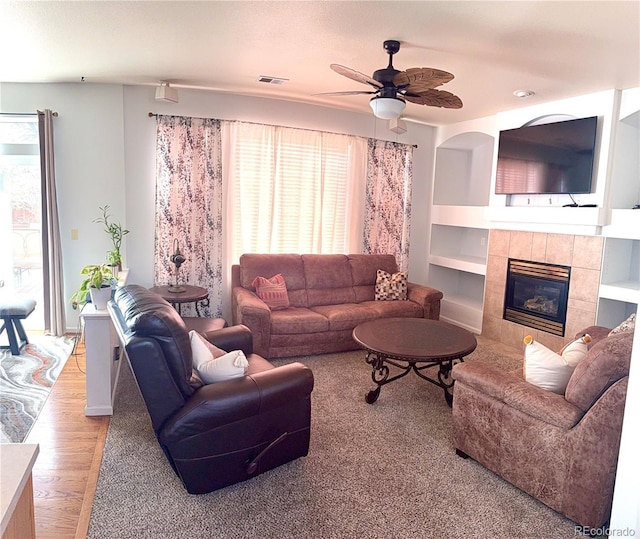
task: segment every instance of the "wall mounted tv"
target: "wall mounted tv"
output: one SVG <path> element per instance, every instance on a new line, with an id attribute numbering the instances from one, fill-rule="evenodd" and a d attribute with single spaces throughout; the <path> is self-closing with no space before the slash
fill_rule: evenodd
<path id="1" fill-rule="evenodd" d="M 582 194 L 591 192 L 597 129 L 597 116 L 536 125 L 530 125 L 519 128 L 501 131 L 499 137 L 496 183 L 495 194 Z"/>

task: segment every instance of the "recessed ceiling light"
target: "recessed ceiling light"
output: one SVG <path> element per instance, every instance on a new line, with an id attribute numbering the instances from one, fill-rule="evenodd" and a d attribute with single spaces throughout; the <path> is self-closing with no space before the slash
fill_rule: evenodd
<path id="1" fill-rule="evenodd" d="M 534 96 L 535 92 L 531 90 L 517 90 L 513 92 L 513 95 L 517 97 L 522 99 Z"/>

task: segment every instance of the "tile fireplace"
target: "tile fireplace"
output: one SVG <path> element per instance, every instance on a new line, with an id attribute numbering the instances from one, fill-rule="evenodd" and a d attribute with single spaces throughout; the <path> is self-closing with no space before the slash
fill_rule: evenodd
<path id="1" fill-rule="evenodd" d="M 528 335 L 553 350 L 557 350 L 569 342 L 577 332 L 595 323 L 603 247 L 603 237 L 493 229 L 490 233 L 483 307 L 482 335 L 512 347 L 522 348 L 523 338 Z M 504 306 L 509 259 L 533 262 L 570 268 L 570 282 L 567 286 L 568 290 L 568 297 L 566 301 L 566 320 L 564 324 L 564 336 L 533 328 L 525 323 L 504 319 Z"/>
<path id="2" fill-rule="evenodd" d="M 559 336 L 564 336 L 565 330 L 570 275 L 571 267 L 531 261 L 520 260 L 508 258 L 506 289 L 503 319 Z"/>

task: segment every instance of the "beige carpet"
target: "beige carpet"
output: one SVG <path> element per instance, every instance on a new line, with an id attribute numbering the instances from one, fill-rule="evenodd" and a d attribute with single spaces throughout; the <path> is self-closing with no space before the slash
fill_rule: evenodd
<path id="1" fill-rule="evenodd" d="M 364 395 L 372 387 L 371 374 L 362 352 L 339 354 L 301 358 L 314 371 L 315 387 L 312 397 L 312 433 L 310 455 L 255 478 L 208 495 L 189 496 L 170 467 L 154 438 L 145 409 L 126 363 L 123 367 L 114 412 L 109 431 L 88 536 L 92 538 L 397 538 L 574 538 L 574 524 L 472 461 L 456 457 L 451 440 L 451 412 L 444 399 L 442 390 L 411 374 L 384 387 L 376 404 L 365 404 Z M 486 359 L 512 369 L 520 368 L 519 353 L 482 339 L 480 348 L 467 360 Z"/>

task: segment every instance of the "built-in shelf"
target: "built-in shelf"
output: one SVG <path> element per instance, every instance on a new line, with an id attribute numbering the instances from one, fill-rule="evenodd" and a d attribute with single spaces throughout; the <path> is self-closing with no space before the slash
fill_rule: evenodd
<path id="1" fill-rule="evenodd" d="M 484 290 L 484 276 L 466 271 L 453 268 L 430 264 L 429 271 L 430 285 L 442 291 L 444 296 L 441 305 L 441 319 L 458 325 L 476 333 L 480 333 L 482 325 L 483 300 Z"/>
<path id="2" fill-rule="evenodd" d="M 450 257 L 434 255 L 429 256 L 429 263 L 440 266 L 462 271 L 475 274 L 482 275 L 486 275 L 486 259 L 475 257 L 461 255 L 457 257 Z"/>
<path id="3" fill-rule="evenodd" d="M 640 305 L 640 240 L 617 238 L 606 238 L 604 250 L 599 294 L 600 298 L 636 305 Z"/>
<path id="4" fill-rule="evenodd" d="M 433 224 L 437 224 L 453 226 L 460 226 L 470 228 L 489 228 L 489 222 L 486 215 L 488 209 L 484 206 L 437 205 L 431 207 L 431 219 Z"/>
<path id="5" fill-rule="evenodd" d="M 613 327 L 637 310 L 640 303 L 640 209 L 632 209 L 640 200 L 640 89 L 629 89 L 618 93 L 613 90 L 570 100 L 507 112 L 495 121 L 484 119 L 438 128 L 430 224 L 430 244 L 428 256 L 429 284 L 444 293 L 441 310 L 441 318 L 478 332 L 482 326 L 482 306 L 486 272 L 488 233 L 491 228 L 557 234 L 600 236 L 605 237 L 596 318 L 598 323 Z M 516 200 L 492 193 L 494 162 L 499 130 L 510 124 L 518 125 L 556 109 L 560 105 L 565 113 L 580 117 L 596 114 L 600 119 L 598 169 L 594 171 L 595 191 L 576 200 L 580 203 L 596 203 L 597 207 L 562 207 L 570 201 L 558 196 L 532 199 L 520 198 Z"/>
<path id="6" fill-rule="evenodd" d="M 476 132 L 469 132 L 456 135 L 445 141 L 436 148 L 436 163 L 433 201 L 434 205 L 482 206 L 487 206 L 489 199 L 489 188 L 491 181 L 492 166 L 494 143 L 494 138 L 486 133 Z"/>
<path id="7" fill-rule="evenodd" d="M 628 318 L 629 315 L 638 312 L 638 304 L 612 299 L 604 298 L 600 297 L 598 305 L 596 324 L 606 327 L 613 328 Z"/>
<path id="8" fill-rule="evenodd" d="M 640 209 L 612 209 L 610 222 L 607 226 L 603 227 L 602 234 L 607 237 L 635 239 L 640 239 Z"/>
<path id="9" fill-rule="evenodd" d="M 640 281 L 619 281 L 619 282 L 608 284 L 601 284 L 599 290 L 599 297 L 614 300 L 633 303 L 640 304 Z"/>
<path id="10" fill-rule="evenodd" d="M 444 295 L 441 305 L 440 318 L 477 333 L 481 333 L 483 307 L 484 285 L 486 270 L 489 228 L 486 211 L 489 201 L 495 138 L 487 133 L 471 130 L 467 132 L 458 132 L 438 145 L 436 149 L 436 161 L 431 222 L 430 252 L 428 257 L 430 285 L 442 291 Z"/>
<path id="11" fill-rule="evenodd" d="M 595 235 L 600 233 L 600 228 L 607 224 L 609 219 L 609 213 L 605 208 L 575 207 L 549 207 L 506 206 L 502 207 L 488 207 L 488 219 L 498 228 L 503 228 L 544 232 L 557 232 L 561 230 L 566 233 L 572 234 Z"/>

